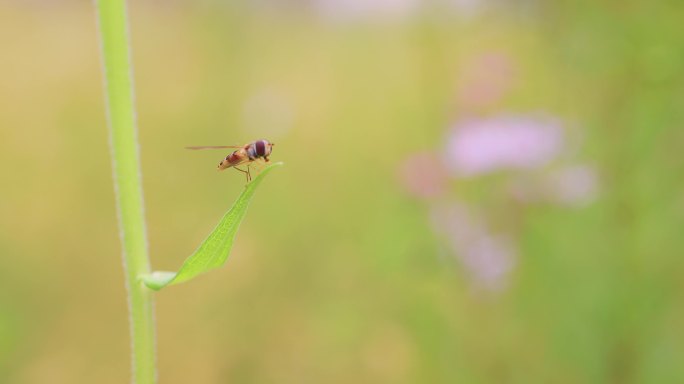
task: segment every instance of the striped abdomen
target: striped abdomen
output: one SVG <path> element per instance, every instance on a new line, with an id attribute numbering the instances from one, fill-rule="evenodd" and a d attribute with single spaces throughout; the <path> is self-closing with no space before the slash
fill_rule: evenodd
<path id="1" fill-rule="evenodd" d="M 241 163 L 244 161 L 245 157 L 244 150 L 239 150 L 233 152 L 221 161 L 218 166 L 219 169 L 222 170 Z"/>

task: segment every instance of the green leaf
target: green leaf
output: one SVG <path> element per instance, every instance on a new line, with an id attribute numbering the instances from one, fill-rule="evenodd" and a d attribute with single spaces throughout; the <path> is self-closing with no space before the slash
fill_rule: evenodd
<path id="1" fill-rule="evenodd" d="M 201 244 L 192 255 L 187 258 L 178 272 L 158 271 L 140 276 L 140 280 L 148 287 L 154 290 L 159 290 L 165 286 L 184 282 L 212 269 L 222 266 L 225 262 L 230 252 L 239 226 L 244 217 L 249 204 L 256 189 L 266 175 L 274 168 L 282 165 L 284 163 L 275 163 L 265 168 L 250 182 L 246 185 L 244 190 L 233 205 L 223 217 L 217 226 Z"/>

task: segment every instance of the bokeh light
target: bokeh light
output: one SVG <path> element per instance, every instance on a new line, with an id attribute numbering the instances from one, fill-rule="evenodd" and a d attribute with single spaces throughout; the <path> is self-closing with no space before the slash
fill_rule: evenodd
<path id="1" fill-rule="evenodd" d="M 175 270 L 213 227 L 245 185 L 242 173 L 214 169 L 224 151 L 184 151 L 187 145 L 234 145 L 264 137 L 276 143 L 272 159 L 286 164 L 271 174 L 256 193 L 226 266 L 189 283 L 168 288 L 156 294 L 159 383 L 684 383 L 684 292 L 679 284 L 684 270 L 684 155 L 684 7 L 680 1 L 545 2 L 524 0 L 318 0 L 201 1 L 129 2 L 141 158 L 151 260 L 155 270 Z M 130 379 L 129 330 L 105 120 L 100 54 L 93 3 L 67 0 L 0 1 L 0 127 L 0 383 L 125 383 Z"/>

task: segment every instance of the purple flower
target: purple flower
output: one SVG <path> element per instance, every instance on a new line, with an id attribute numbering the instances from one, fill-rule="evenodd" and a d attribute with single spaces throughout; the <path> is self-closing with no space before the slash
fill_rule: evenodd
<path id="1" fill-rule="evenodd" d="M 514 252 L 508 240 L 501 236 L 494 236 L 484 233 L 481 237 L 474 239 L 466 245 L 459 254 L 464 265 L 478 285 L 492 291 L 499 291 L 505 288 L 508 278 L 509 273 L 515 265 Z"/>
<path id="2" fill-rule="evenodd" d="M 450 247 L 467 272 L 471 280 L 476 287 L 492 291 L 499 291 L 505 288 L 510 273 L 515 265 L 516 255 L 511 241 L 500 235 L 494 235 L 489 232 L 481 218 L 475 217 L 471 214 L 467 206 L 456 203 L 451 205 L 439 207 L 432 210 L 432 222 L 436 232 L 441 234 L 447 238 Z"/>
<path id="3" fill-rule="evenodd" d="M 422 152 L 408 156 L 399 169 L 399 177 L 402 184 L 409 193 L 417 197 L 425 199 L 433 198 L 442 194 L 446 187 L 447 173 L 441 160 L 437 155 L 429 152 Z"/>
<path id="4" fill-rule="evenodd" d="M 448 138 L 447 143 L 446 159 L 450 170 L 458 176 L 466 177 L 479 175 L 501 170 L 518 170 L 535 169 L 547 164 L 559 154 L 563 146 L 563 133 L 561 125 L 558 121 L 547 119 L 511 116 L 502 116 L 486 119 L 471 119 L 458 122 L 453 128 Z"/>

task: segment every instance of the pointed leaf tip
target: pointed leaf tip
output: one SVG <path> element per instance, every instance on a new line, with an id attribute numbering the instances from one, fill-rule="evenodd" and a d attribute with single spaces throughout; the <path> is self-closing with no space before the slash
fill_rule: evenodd
<path id="1" fill-rule="evenodd" d="M 283 165 L 282 161 L 265 167 L 253 180 L 245 185 L 245 188 L 233 205 L 224 215 L 220 222 L 195 251 L 192 255 L 187 258 L 178 272 L 157 271 L 141 276 L 140 280 L 149 288 L 157 291 L 168 285 L 176 284 L 190 280 L 196 276 L 223 265 L 227 259 L 233 244 L 239 226 L 245 215 L 249 204 L 257 187 L 268 173 L 273 169 Z"/>

